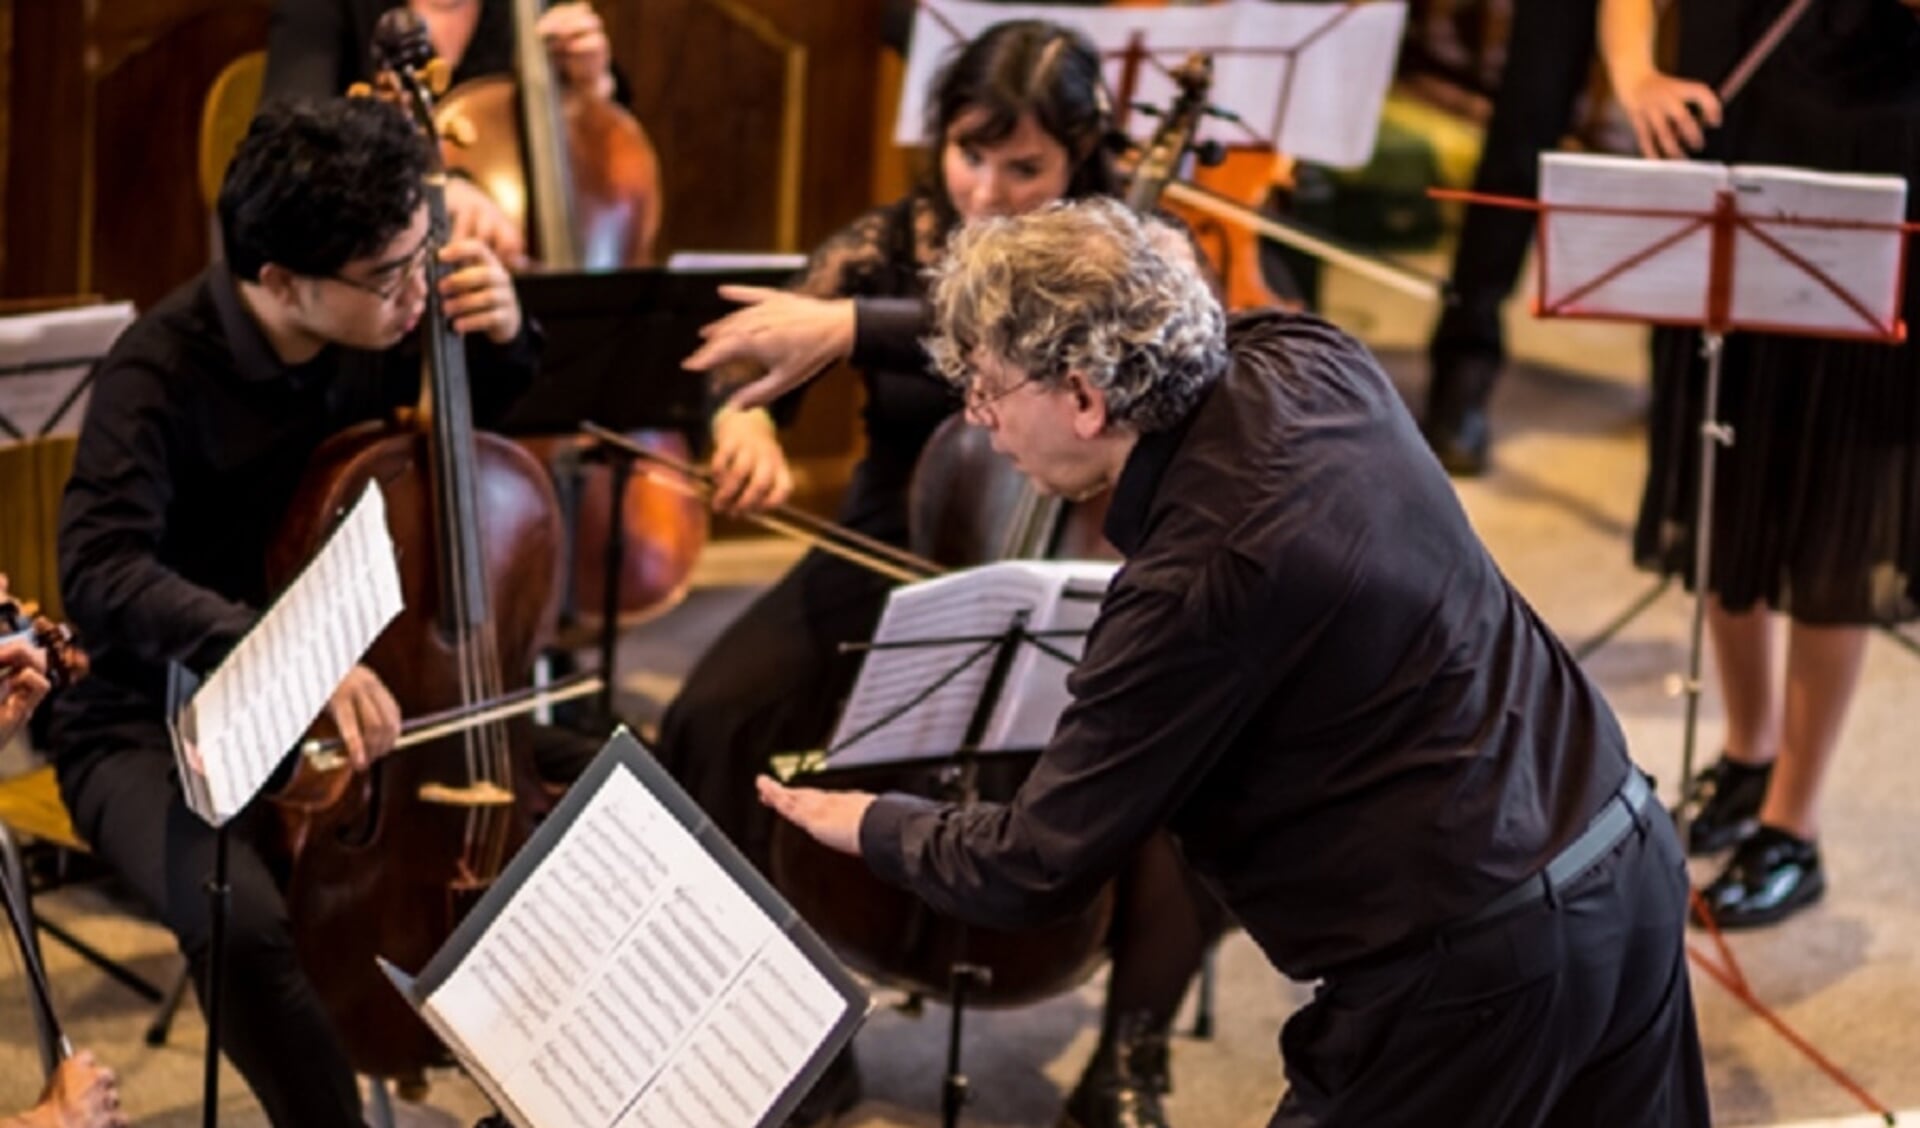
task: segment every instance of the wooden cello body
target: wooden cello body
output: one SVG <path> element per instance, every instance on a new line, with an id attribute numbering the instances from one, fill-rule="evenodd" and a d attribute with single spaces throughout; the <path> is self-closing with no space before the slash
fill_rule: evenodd
<path id="1" fill-rule="evenodd" d="M 463 344 L 440 307 L 438 256 L 427 257 L 428 306 L 421 328 L 426 363 L 424 409 L 407 422 L 373 422 L 336 435 L 316 451 L 268 557 L 269 578 L 282 585 L 311 557 L 364 488 L 383 491 L 406 607 L 365 658 L 408 716 L 476 706 L 530 682 L 534 657 L 553 632 L 561 557 L 559 511 L 550 480 L 535 458 L 512 442 L 473 431 Z M 478 726 L 384 759 L 362 775 L 346 777 L 323 799 L 281 806 L 289 868 L 287 906 L 300 961 L 342 1038 L 354 1069 L 374 1076 L 416 1080 L 447 1053 L 376 969 L 376 954 L 414 971 L 423 965 L 524 841 L 546 798 L 535 777 L 523 720 Z M 432 59 L 422 24 L 404 8 L 383 17 L 379 49 L 397 74 L 428 145 L 430 96 L 415 71 Z M 424 187 L 436 247 L 446 230 L 444 201 L 437 178 Z"/>

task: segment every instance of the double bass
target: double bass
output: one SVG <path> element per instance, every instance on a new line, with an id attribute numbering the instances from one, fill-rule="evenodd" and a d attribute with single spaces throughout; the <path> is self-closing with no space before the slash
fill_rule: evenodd
<path id="1" fill-rule="evenodd" d="M 1076 913 L 1042 928 L 1004 930 L 962 925 L 931 911 L 917 897 L 879 881 L 862 860 L 830 850 L 784 820 L 775 820 L 771 865 L 773 880 L 803 917 L 853 966 L 868 975 L 918 994 L 942 994 L 952 988 L 952 970 L 959 964 L 986 969 L 984 979 L 965 989 L 970 1004 L 1018 1006 L 1068 990 L 1085 979 L 1104 957 L 1114 906 L 1111 884 Z M 1100 532 L 1107 499 L 1072 504 L 1041 493 L 1011 462 L 991 449 L 989 434 L 956 415 L 934 432 L 916 467 L 910 495 L 911 552 L 951 568 L 1001 559 L 1112 556 Z M 948 800 L 1007 801 L 1033 767 L 1028 755 L 979 758 L 963 769 L 944 762 L 833 769 L 804 781 L 806 785 L 871 791 L 901 791 Z M 1174 74 L 1181 91 L 1135 166 L 1126 203 L 1137 212 L 1150 212 L 1185 158 L 1206 108 L 1212 65 L 1205 55 L 1194 55 Z"/>
<path id="2" fill-rule="evenodd" d="M 628 110 L 609 100 L 564 94 L 537 28 L 540 0 L 513 0 L 515 73 L 465 80 L 437 101 L 435 115 L 446 165 L 484 190 L 525 234 L 539 270 L 599 271 L 652 265 L 663 212 L 658 157 L 644 129 Z M 707 512 L 684 494 L 637 476 L 629 481 L 622 498 L 622 573 L 618 580 L 620 618 L 629 624 L 677 603 L 707 536 Z M 611 475 L 605 467 L 582 465 L 578 435 L 521 439 L 569 487 L 572 534 L 570 605 L 588 626 L 603 606 L 605 546 L 612 527 Z M 653 450 L 685 460 L 690 448 L 683 435 L 665 431 L 638 431 L 629 437 Z"/>
<path id="3" fill-rule="evenodd" d="M 508 440 L 474 430 L 463 345 L 441 306 L 439 256 L 428 254 L 428 308 L 421 327 L 424 357 L 422 408 L 408 422 L 374 421 L 332 436 L 316 451 L 269 553 L 269 580 L 281 586 L 317 551 L 348 506 L 370 485 L 384 492 L 406 608 L 365 657 L 408 716 L 479 708 L 530 682 L 534 657 L 554 632 L 561 564 L 559 508 L 548 473 L 530 453 Z M 315 801 L 280 801 L 290 871 L 286 899 L 297 954 L 359 1072 L 414 1083 L 447 1053 L 375 968 L 376 954 L 405 967 L 422 967 L 524 841 L 547 799 L 532 768 L 524 718 L 476 726 L 383 760 Z M 382 17 L 376 46 L 430 148 L 432 95 L 422 72 L 433 57 L 422 23 L 405 8 Z M 447 235 L 442 170 L 436 169 L 424 188 L 435 251 Z"/>

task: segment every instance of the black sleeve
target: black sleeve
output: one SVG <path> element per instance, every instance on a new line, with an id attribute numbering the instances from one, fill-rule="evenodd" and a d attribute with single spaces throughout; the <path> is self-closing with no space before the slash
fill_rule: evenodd
<path id="1" fill-rule="evenodd" d="M 179 661 L 198 672 L 211 669 L 254 624 L 259 612 L 190 581 L 161 561 L 159 552 L 174 491 L 175 449 L 181 440 L 177 418 L 167 399 L 165 375 L 147 362 L 109 357 L 98 372 L 60 512 L 58 550 L 63 598 L 68 614 L 84 634 L 113 640 L 140 660 L 156 663 Z"/>
<path id="2" fill-rule="evenodd" d="M 519 334 L 505 345 L 496 345 L 482 334 L 471 334 L 466 344 L 476 425 L 485 427 L 502 418 L 532 386 L 543 353 L 544 333 L 536 321 L 523 313 L 523 321 Z"/>
<path id="3" fill-rule="evenodd" d="M 270 19 L 266 65 L 261 94 L 262 105 L 275 99 L 336 97 L 345 94 L 347 85 L 363 76 L 367 61 L 354 56 L 347 0 L 276 0 Z"/>
<path id="4" fill-rule="evenodd" d="M 1068 680 L 1072 701 L 1033 772 L 1010 802 L 960 808 L 902 795 L 882 795 L 869 809 L 859 829 L 861 853 L 876 874 L 924 899 L 935 910 L 988 927 L 1028 927 L 1068 914 L 1089 899 L 1185 799 L 1251 719 L 1270 680 L 1221 627 L 1221 615 L 1198 612 L 1196 602 L 1230 606 L 1243 600 L 1251 577 L 1223 555 L 1214 572 L 1185 593 L 1142 589 L 1120 581 L 1104 605 L 1082 662 Z"/>

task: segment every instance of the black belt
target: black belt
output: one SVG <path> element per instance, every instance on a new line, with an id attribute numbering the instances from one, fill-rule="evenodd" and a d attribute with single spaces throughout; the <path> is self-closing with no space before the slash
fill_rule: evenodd
<path id="1" fill-rule="evenodd" d="M 1554 856 L 1542 870 L 1509 890 L 1454 927 L 1462 927 L 1488 922 L 1537 901 L 1551 900 L 1553 893 L 1578 877 L 1608 853 L 1634 827 L 1652 792 L 1648 778 L 1636 768 L 1632 768 L 1627 780 L 1591 820 L 1583 832 Z"/>

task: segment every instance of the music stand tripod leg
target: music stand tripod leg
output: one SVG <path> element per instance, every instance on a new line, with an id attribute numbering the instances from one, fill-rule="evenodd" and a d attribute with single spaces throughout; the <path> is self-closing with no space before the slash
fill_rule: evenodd
<path id="1" fill-rule="evenodd" d="M 1702 349 L 1706 364 L 1704 404 L 1700 428 L 1699 464 L 1694 524 L 1694 553 L 1693 570 L 1694 604 L 1689 642 L 1688 670 L 1683 686 L 1686 701 L 1680 781 L 1682 796 L 1694 773 L 1704 648 L 1704 634 L 1710 570 L 1715 473 L 1719 449 L 1734 442 L 1733 430 L 1719 420 L 1718 409 L 1724 341 L 1724 333 L 1710 330 L 1703 334 Z M 1684 800 L 1676 805 L 1676 831 L 1682 844 L 1688 842 L 1689 818 Z"/>
<path id="2" fill-rule="evenodd" d="M 1635 598 L 1633 602 L 1605 624 L 1601 629 L 1571 650 L 1576 661 L 1584 662 L 1607 645 L 1622 631 L 1646 611 L 1668 591 L 1672 584 L 1672 577 L 1664 574 L 1658 581 Z"/>
<path id="3" fill-rule="evenodd" d="M 220 1042 L 224 990 L 226 933 L 230 908 L 229 861 L 229 826 L 223 822 L 216 829 L 215 871 L 206 885 L 211 915 L 211 938 L 206 995 L 207 1009 L 206 1019 L 207 1035 L 204 1064 L 203 1122 L 207 1128 L 215 1128 L 218 1121 L 218 1105 Z"/>

